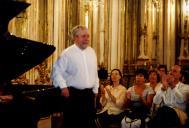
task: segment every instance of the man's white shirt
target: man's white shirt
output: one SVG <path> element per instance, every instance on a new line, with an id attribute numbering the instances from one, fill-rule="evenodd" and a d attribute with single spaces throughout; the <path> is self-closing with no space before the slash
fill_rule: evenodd
<path id="1" fill-rule="evenodd" d="M 53 85 L 56 87 L 64 88 L 67 87 L 73 87 L 79 89 L 81 89 L 92 88 L 94 93 L 96 93 L 98 92 L 99 82 L 97 70 L 97 58 L 95 52 L 91 47 L 87 47 L 86 49 L 82 50 L 77 46 L 74 44 L 63 51 L 61 55 L 58 59 L 53 66 L 53 69 L 51 77 L 53 81 Z"/>
<path id="2" fill-rule="evenodd" d="M 166 91 L 161 90 L 161 89 L 157 91 L 156 95 L 154 96 L 153 103 L 155 104 L 159 104 L 163 103 L 165 105 L 170 106 L 168 107 L 178 108 L 184 111 L 185 111 L 186 107 L 186 97 L 188 93 L 189 95 L 189 85 L 184 84 L 180 82 L 176 85 L 176 87 L 172 89 L 169 86 Z"/>

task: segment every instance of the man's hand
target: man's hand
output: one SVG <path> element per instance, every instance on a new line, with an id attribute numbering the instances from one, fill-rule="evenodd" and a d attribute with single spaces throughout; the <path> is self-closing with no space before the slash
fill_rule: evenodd
<path id="1" fill-rule="evenodd" d="M 162 80 L 162 85 L 163 85 L 161 89 L 163 90 L 163 91 L 167 89 L 169 85 L 168 79 L 169 79 L 168 75 L 164 74 L 163 73 Z"/>
<path id="2" fill-rule="evenodd" d="M 1 102 L 5 103 L 9 103 L 13 100 L 13 96 L 11 95 L 1 95 L 0 98 Z"/>
<path id="3" fill-rule="evenodd" d="M 61 96 L 63 96 L 67 98 L 70 96 L 68 88 L 62 88 L 61 92 Z"/>

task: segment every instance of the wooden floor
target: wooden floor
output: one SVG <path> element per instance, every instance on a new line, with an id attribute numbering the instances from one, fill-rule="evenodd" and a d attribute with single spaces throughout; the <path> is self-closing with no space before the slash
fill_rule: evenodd
<path id="1" fill-rule="evenodd" d="M 63 118 L 63 117 L 62 113 L 55 113 L 47 117 L 42 118 L 38 121 L 37 128 L 62 128 Z"/>

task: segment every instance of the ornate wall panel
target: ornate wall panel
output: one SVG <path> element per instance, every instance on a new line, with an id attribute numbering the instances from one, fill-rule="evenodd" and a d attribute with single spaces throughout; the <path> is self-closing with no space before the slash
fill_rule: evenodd
<path id="1" fill-rule="evenodd" d="M 99 65 L 103 63 L 108 70 L 109 71 L 114 68 L 118 68 L 122 70 L 125 65 L 136 66 L 138 59 L 147 57 L 147 61 L 151 63 L 153 61 L 157 64 L 167 64 L 169 69 L 177 60 L 176 59 L 180 53 L 180 44 L 184 44 L 183 39 L 188 39 L 188 34 L 183 35 L 185 28 L 188 30 L 189 23 L 184 27 L 185 14 L 182 10 L 185 6 L 186 0 L 108 0 L 25 0 L 32 4 L 24 12 L 11 21 L 9 28 L 11 32 L 15 35 L 26 38 L 39 41 L 50 44 L 52 44 L 57 48 L 53 55 L 46 60 L 43 64 L 37 66 L 26 73 L 15 81 L 22 83 L 27 82 L 31 84 L 50 84 L 51 82 L 49 78 L 53 63 L 65 48 L 73 43 L 69 40 L 69 33 L 73 26 L 80 24 L 86 25 L 89 29 L 91 36 L 90 44 L 96 51 Z M 182 49 L 187 48 L 186 43 Z M 175 51 L 178 46 L 179 50 Z M 177 30 L 180 34 L 180 35 L 175 31 Z M 176 14 L 178 18 L 176 19 Z"/>
<path id="2" fill-rule="evenodd" d="M 124 59 L 125 64 L 131 64 L 136 63 L 136 59 L 138 54 L 139 42 L 139 36 L 138 31 L 139 31 L 137 26 L 140 25 L 139 20 L 139 16 L 138 12 L 139 5 L 138 0 L 126 0 L 125 3 L 125 43 L 124 41 L 125 45 L 124 52 L 125 52 Z"/>
<path id="3" fill-rule="evenodd" d="M 104 61 L 105 47 L 105 24 L 104 26 L 105 20 L 104 22 L 106 15 L 105 10 L 107 6 L 106 3 L 106 1 L 102 0 L 80 0 L 80 4 L 79 11 L 80 14 L 79 23 L 87 26 L 89 30 L 91 36 L 90 37 L 90 44 L 95 50 L 97 54 L 98 62 L 99 66 L 101 63 L 105 63 L 106 66 L 108 64 Z M 108 22 L 106 25 L 108 26 Z"/>
<path id="4" fill-rule="evenodd" d="M 112 0 L 80 0 L 80 23 L 85 25 L 88 26 L 91 36 L 91 45 L 95 50 L 97 54 L 98 59 L 98 63 L 99 65 L 103 63 L 108 70 L 110 70 L 114 68 L 118 68 L 122 69 L 124 61 L 124 50 L 125 38 L 124 34 L 125 28 L 125 0 L 118 0 L 120 1 Z"/>
<path id="5" fill-rule="evenodd" d="M 120 68 L 122 71 L 122 66 L 124 62 L 123 56 L 124 54 L 124 20 L 124 2 L 123 0 L 117 1 L 112 0 L 110 6 L 112 9 L 111 14 L 109 18 L 111 29 L 109 29 L 109 39 L 110 37 L 109 44 L 109 65 L 108 69 L 110 70 L 114 68 Z"/>
<path id="6" fill-rule="evenodd" d="M 165 52 L 164 57 L 164 63 L 168 65 L 168 70 L 173 64 L 174 66 L 175 60 L 175 34 L 176 36 L 175 29 L 175 0 L 167 0 L 169 1 L 165 1 L 164 9 L 165 7 L 164 14 L 164 21 L 163 19 L 164 25 L 164 41 L 163 39 Z"/>

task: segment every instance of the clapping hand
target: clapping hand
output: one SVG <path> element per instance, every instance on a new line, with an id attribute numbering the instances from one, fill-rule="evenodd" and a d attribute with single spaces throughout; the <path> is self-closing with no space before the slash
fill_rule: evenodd
<path id="1" fill-rule="evenodd" d="M 131 92 L 129 91 L 126 92 L 126 97 L 127 99 L 131 99 Z"/>
<path id="2" fill-rule="evenodd" d="M 162 82 L 161 80 L 163 87 L 162 85 L 162 90 L 166 90 L 167 89 L 169 85 L 168 78 L 169 78 L 168 75 L 164 74 L 163 74 L 162 78 Z"/>
<path id="3" fill-rule="evenodd" d="M 105 89 L 103 84 L 100 85 L 100 90 L 101 94 L 105 94 Z"/>
<path id="4" fill-rule="evenodd" d="M 110 90 L 112 88 L 105 88 L 107 93 L 113 102 L 116 103 L 116 99 L 113 94 L 112 94 Z"/>
<path id="5" fill-rule="evenodd" d="M 108 95 L 111 97 L 112 94 L 111 93 L 109 88 L 105 88 Z"/>

